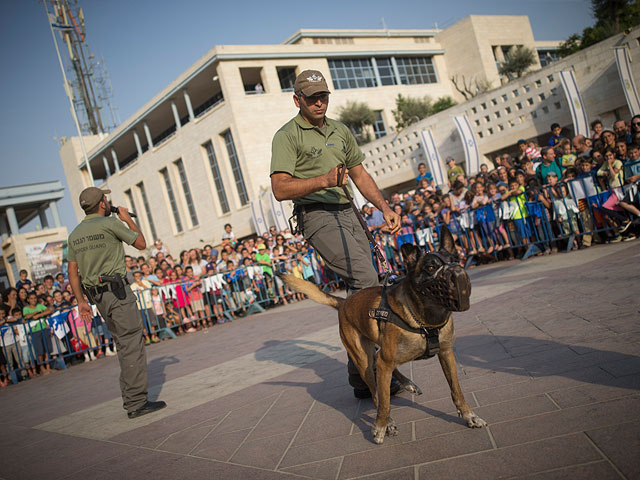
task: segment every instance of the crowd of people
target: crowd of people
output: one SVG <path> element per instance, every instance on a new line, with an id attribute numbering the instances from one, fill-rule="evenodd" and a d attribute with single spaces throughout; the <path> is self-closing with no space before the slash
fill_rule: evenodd
<path id="1" fill-rule="evenodd" d="M 390 205 L 402 218 L 402 231 L 394 236 L 385 235 L 380 229 L 384 223 L 381 213 L 368 204 L 363 209 L 367 223 L 396 271 L 401 269 L 398 253 L 401 244 L 407 242 L 418 244 L 429 250 L 437 248 L 440 229 L 446 224 L 457 240 L 461 259 L 486 258 L 490 261 L 523 256 L 530 245 L 535 244 L 539 251 L 556 251 L 560 248 L 589 248 L 593 242 L 612 242 L 633 240 L 638 232 L 639 218 L 637 183 L 640 179 L 640 116 L 634 116 L 629 123 L 622 120 L 614 122 L 612 130 L 605 130 L 600 120 L 592 122 L 592 134 L 589 138 L 582 135 L 566 138 L 559 124 L 552 124 L 548 144 L 542 147 L 533 141 L 518 140 L 513 152 L 495 156 L 493 167 L 483 164 L 477 174 L 468 177 L 452 157 L 447 159 L 448 192 L 444 192 L 434 181 L 425 164 L 420 164 L 415 189 L 402 194 L 396 193 L 391 196 Z"/>
<path id="2" fill-rule="evenodd" d="M 633 117 L 629 123 L 619 120 L 607 131 L 599 121 L 592 122 L 592 135 L 566 138 L 558 124 L 552 125 L 548 145 L 541 147 L 532 141 L 518 140 L 513 152 L 495 156 L 493 167 L 483 164 L 479 173 L 469 177 L 453 159 L 448 159 L 448 186 L 437 186 L 424 164 L 420 164 L 415 189 L 391 195 L 388 203 L 402 218 L 402 229 L 395 235 L 384 234 L 382 213 L 367 203 L 361 211 L 394 274 L 403 273 L 399 253 L 402 243 L 413 243 L 432 251 L 438 248 L 439 233 L 445 224 L 457 239 L 461 262 L 483 256 L 496 260 L 522 255 L 532 243 L 549 252 L 562 247 L 587 248 L 594 242 L 612 242 L 635 239 L 640 220 L 636 185 L 640 179 L 640 116 Z M 161 240 L 156 240 L 149 256 L 125 257 L 127 279 L 136 295 L 145 328 L 146 345 L 207 329 L 272 306 L 303 300 L 303 295 L 289 290 L 276 274 L 282 272 L 306 279 L 332 291 L 340 287 L 339 280 L 301 235 L 272 227 L 263 235 L 239 239 L 227 223 L 220 244 L 184 250 L 174 257 Z M 3 292 L 0 301 L 0 386 L 7 386 L 12 370 L 18 380 L 33 378 L 69 364 L 115 355 L 115 345 L 97 309 L 91 322 L 83 321 L 78 314 L 76 300 L 66 274 L 47 275 L 40 284 L 32 282 L 24 269 L 17 284 Z M 378 264 L 378 271 L 383 274 L 383 265 Z"/>

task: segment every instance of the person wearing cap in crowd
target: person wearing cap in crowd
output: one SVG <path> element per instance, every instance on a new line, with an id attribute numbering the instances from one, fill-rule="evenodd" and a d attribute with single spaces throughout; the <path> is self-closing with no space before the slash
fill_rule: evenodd
<path id="1" fill-rule="evenodd" d="M 131 419 L 147 414 L 165 407 L 166 403 L 162 401 L 149 401 L 147 397 L 148 378 L 146 356 L 144 344 L 142 319 L 136 305 L 136 297 L 129 286 L 124 282 L 124 289 L 114 287 L 114 283 L 101 282 L 99 276 L 121 277 L 124 281 L 126 273 L 122 241 L 140 250 L 146 249 L 146 241 L 139 228 L 132 219 L 126 208 L 118 207 L 118 218 L 111 217 L 111 205 L 106 195 L 112 192 L 89 186 L 80 193 L 79 202 L 86 215 L 82 221 L 70 234 L 68 240 L 68 274 L 70 283 L 77 299 L 80 318 L 90 323 L 93 315 L 91 307 L 85 299 L 83 289 L 87 291 L 98 309 L 116 343 L 121 371 L 120 384 L 124 408 Z"/>
<path id="2" fill-rule="evenodd" d="M 374 207 L 371 203 L 368 203 L 363 206 L 364 217 L 367 225 L 370 231 L 377 230 L 385 226 L 386 222 L 383 215 L 381 211 Z"/>
<path id="3" fill-rule="evenodd" d="M 387 204 L 375 182 L 362 165 L 364 157 L 348 127 L 337 121 L 326 116 L 330 92 L 323 74 L 315 70 L 305 70 L 298 75 L 294 83 L 293 102 L 299 110 L 298 114 L 277 131 L 273 140 L 270 172 L 272 189 L 277 200 L 294 200 L 299 225 L 305 238 L 325 261 L 326 265 L 343 279 L 348 287 L 348 293 L 379 284 L 378 274 L 373 265 L 368 240 L 343 190 L 343 184 L 350 191 L 349 176 L 365 198 L 381 211 L 388 231 L 393 234 L 400 229 L 400 218 Z M 353 386 L 356 397 L 363 398 L 370 395 L 368 388 L 359 375 L 353 363 L 349 358 L 349 383 Z M 339 169 L 342 165 L 347 170 L 340 179 Z M 392 392 L 399 390 L 399 385 L 392 385 Z"/>
<path id="4" fill-rule="evenodd" d="M 460 166 L 455 164 L 455 160 L 451 157 L 447 157 L 446 162 L 448 167 L 447 174 L 448 180 L 451 186 L 456 179 L 458 175 L 464 175 L 464 171 Z"/>

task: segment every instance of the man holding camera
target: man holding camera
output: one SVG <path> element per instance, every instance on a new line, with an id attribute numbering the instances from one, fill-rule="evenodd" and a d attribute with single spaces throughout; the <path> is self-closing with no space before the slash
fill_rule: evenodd
<path id="1" fill-rule="evenodd" d="M 146 249 L 146 242 L 143 235 L 125 207 L 114 208 L 119 218 L 111 218 L 112 208 L 106 195 L 111 191 L 90 187 L 81 192 L 79 202 L 86 215 L 82 222 L 73 230 L 68 239 L 68 270 L 69 280 L 77 299 L 80 317 L 87 322 L 91 322 L 92 310 L 82 294 L 86 292 L 90 301 L 96 305 L 116 343 L 121 371 L 120 384 L 123 400 L 123 406 L 131 419 L 147 414 L 165 407 L 166 403 L 162 401 L 152 402 L 147 400 L 147 377 L 146 354 L 144 349 L 142 320 L 136 305 L 136 298 L 126 282 L 123 241 L 139 250 Z"/>

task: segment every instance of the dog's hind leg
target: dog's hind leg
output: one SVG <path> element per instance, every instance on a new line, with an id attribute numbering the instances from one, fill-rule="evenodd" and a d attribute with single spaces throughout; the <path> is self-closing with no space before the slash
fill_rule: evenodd
<path id="1" fill-rule="evenodd" d="M 392 374 L 395 379 L 399 381 L 405 391 L 407 391 L 416 395 L 422 395 L 422 391 L 415 383 L 405 376 L 397 369 L 394 369 Z"/>
<path id="2" fill-rule="evenodd" d="M 486 426 L 486 422 L 475 414 L 468 405 L 464 397 L 459 384 L 457 373 L 456 361 L 451 347 L 446 348 L 441 348 L 438 357 L 442 368 L 451 390 L 452 399 L 457 409 L 458 413 L 465 421 L 470 428 L 478 428 Z"/>

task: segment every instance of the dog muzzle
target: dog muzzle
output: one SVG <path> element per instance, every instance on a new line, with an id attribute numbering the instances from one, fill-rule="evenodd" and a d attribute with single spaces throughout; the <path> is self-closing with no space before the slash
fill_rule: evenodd
<path id="1" fill-rule="evenodd" d="M 432 280 L 424 285 L 423 289 L 423 293 L 430 296 L 448 310 L 457 312 L 462 311 L 467 311 L 470 307 L 470 301 L 471 287 L 470 280 L 465 270 L 456 263 L 445 263 L 443 259 L 439 257 L 443 264 L 434 275 Z"/>

